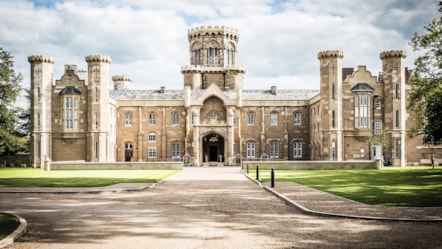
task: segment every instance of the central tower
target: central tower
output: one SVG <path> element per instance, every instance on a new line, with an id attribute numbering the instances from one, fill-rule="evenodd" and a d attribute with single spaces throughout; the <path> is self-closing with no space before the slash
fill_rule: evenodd
<path id="1" fill-rule="evenodd" d="M 220 26 L 202 26 L 188 30 L 189 49 L 190 59 L 190 65 L 182 67 L 181 71 L 184 76 L 184 87 L 188 86 L 192 89 L 205 89 L 212 84 L 216 84 L 221 90 L 236 89 L 242 89 L 243 85 L 243 77 L 246 69 L 237 66 L 237 44 L 239 36 L 236 29 Z"/>

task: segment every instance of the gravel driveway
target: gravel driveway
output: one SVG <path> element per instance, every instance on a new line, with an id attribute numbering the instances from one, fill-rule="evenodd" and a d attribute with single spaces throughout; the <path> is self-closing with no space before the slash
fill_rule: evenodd
<path id="1" fill-rule="evenodd" d="M 422 222 L 392 222 L 337 218 L 331 218 L 306 215 L 287 205 L 243 176 L 236 167 L 221 167 L 219 168 L 185 168 L 183 172 L 161 183 L 154 188 L 136 192 L 59 194 L 34 194 L 0 193 L 0 210 L 17 214 L 25 218 L 29 223 L 27 232 L 15 243 L 5 248 L 76 248 L 80 249 L 99 248 L 262 248 L 442 248 L 442 223 Z"/>

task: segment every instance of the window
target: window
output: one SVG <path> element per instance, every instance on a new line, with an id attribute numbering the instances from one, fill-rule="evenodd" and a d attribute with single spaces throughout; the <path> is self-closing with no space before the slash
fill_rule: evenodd
<path id="1" fill-rule="evenodd" d="M 302 156 L 302 142 L 301 142 L 298 141 L 293 143 L 293 158 L 301 158 Z"/>
<path id="2" fill-rule="evenodd" d="M 395 91 L 395 98 L 398 99 L 400 98 L 400 91 L 399 84 L 396 84 Z"/>
<path id="3" fill-rule="evenodd" d="M 98 129 L 99 127 L 99 117 L 98 112 L 95 112 L 94 117 L 95 125 L 95 129 Z"/>
<path id="4" fill-rule="evenodd" d="M 99 141 L 96 141 L 95 144 L 95 158 L 98 159 L 99 157 Z"/>
<path id="5" fill-rule="evenodd" d="M 278 125 L 278 113 L 274 112 L 273 111 L 270 115 L 270 117 L 271 121 L 270 119 L 271 126 L 275 126 Z"/>
<path id="6" fill-rule="evenodd" d="M 332 114 L 332 128 L 335 128 L 335 112 L 333 109 Z"/>
<path id="7" fill-rule="evenodd" d="M 365 148 L 360 148 L 360 158 L 364 158 L 365 156 Z"/>
<path id="8" fill-rule="evenodd" d="M 201 49 L 196 49 L 194 52 L 194 64 L 197 65 L 201 65 Z"/>
<path id="9" fill-rule="evenodd" d="M 336 158 L 336 144 L 335 140 L 332 140 L 331 146 L 332 158 Z"/>
<path id="10" fill-rule="evenodd" d="M 271 142 L 270 145 L 270 158 L 279 158 L 279 143 L 277 142 Z"/>
<path id="11" fill-rule="evenodd" d="M 400 148 L 401 144 L 400 139 L 396 139 L 395 142 L 395 156 L 396 158 L 400 157 Z"/>
<path id="12" fill-rule="evenodd" d="M 156 117 L 155 113 L 149 113 L 149 125 L 156 125 Z"/>
<path id="13" fill-rule="evenodd" d="M 334 101 L 335 97 L 335 86 L 336 85 L 332 84 L 331 93 L 332 98 Z"/>
<path id="14" fill-rule="evenodd" d="M 377 100 L 376 103 L 376 109 L 381 109 L 382 105 L 382 104 L 381 100 Z"/>
<path id="15" fill-rule="evenodd" d="M 355 118 L 355 128 L 367 128 L 369 123 L 369 107 L 370 103 L 368 95 L 355 95 L 354 104 L 355 108 L 354 112 Z"/>
<path id="16" fill-rule="evenodd" d="M 248 125 L 254 125 L 255 121 L 255 116 L 254 112 L 248 112 L 247 115 L 247 119 Z"/>
<path id="17" fill-rule="evenodd" d="M 148 136 L 148 142 L 156 142 L 156 134 L 154 133 L 149 133 Z"/>
<path id="18" fill-rule="evenodd" d="M 294 125 L 301 125 L 301 115 L 302 117 L 301 113 L 297 112 L 295 112 L 294 115 Z"/>
<path id="19" fill-rule="evenodd" d="M 64 99 L 63 120 L 64 128 L 70 130 L 74 129 L 75 131 L 78 127 L 78 97 L 65 97 Z"/>
<path id="20" fill-rule="evenodd" d="M 209 119 L 212 120 L 217 120 L 217 112 L 215 111 L 211 111 L 209 114 Z"/>
<path id="21" fill-rule="evenodd" d="M 399 112 L 400 111 L 396 110 L 395 115 L 395 127 L 398 128 L 400 127 L 399 120 L 400 122 Z"/>
<path id="22" fill-rule="evenodd" d="M 99 98 L 99 92 L 98 87 L 95 87 L 95 102 L 98 102 Z"/>
<path id="23" fill-rule="evenodd" d="M 382 133 L 382 120 L 375 120 L 374 127 L 375 125 L 374 130 L 374 134 L 377 135 L 378 135 Z"/>
<path id="24" fill-rule="evenodd" d="M 132 113 L 126 113 L 125 116 L 125 125 L 127 126 L 131 126 L 132 124 Z"/>
<path id="25" fill-rule="evenodd" d="M 179 158 L 180 156 L 180 147 L 179 143 L 175 143 L 177 142 L 171 144 L 171 154 L 172 158 Z"/>
<path id="26" fill-rule="evenodd" d="M 37 101 L 40 102 L 41 98 L 41 91 L 40 87 L 37 87 Z"/>
<path id="27" fill-rule="evenodd" d="M 37 113 L 37 130 L 40 130 L 41 128 L 41 120 L 40 113 Z"/>
<path id="28" fill-rule="evenodd" d="M 179 125 L 179 114 L 175 112 L 173 113 L 172 114 L 172 125 Z"/>
<path id="29" fill-rule="evenodd" d="M 254 142 L 247 142 L 246 146 L 247 148 L 247 158 L 254 158 L 255 156 L 255 151 L 256 143 Z"/>
<path id="30" fill-rule="evenodd" d="M 156 158 L 157 156 L 156 148 L 155 147 L 151 147 L 149 148 L 148 149 L 148 158 Z"/>

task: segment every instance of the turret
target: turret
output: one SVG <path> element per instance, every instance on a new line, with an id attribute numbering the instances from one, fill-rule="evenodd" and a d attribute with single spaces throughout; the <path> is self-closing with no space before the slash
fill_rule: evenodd
<path id="1" fill-rule="evenodd" d="M 129 90 L 131 85 L 132 81 L 131 77 L 123 75 L 116 75 L 111 77 L 114 83 L 114 90 Z"/>
<path id="2" fill-rule="evenodd" d="M 45 159 L 51 158 L 52 156 L 50 148 L 51 141 L 51 126 L 52 116 L 51 105 L 52 103 L 51 98 L 52 90 L 51 90 L 53 79 L 53 70 L 54 58 L 46 55 L 32 55 L 27 58 L 31 65 L 31 114 L 32 118 L 31 129 L 31 144 L 30 148 L 32 165 L 34 167 L 42 167 Z"/>
<path id="3" fill-rule="evenodd" d="M 384 119 L 385 131 L 388 137 L 389 145 L 386 154 L 387 159 L 392 161 L 393 165 L 401 166 L 405 166 L 406 162 L 405 157 L 405 135 L 406 131 L 405 127 L 406 117 L 406 101 L 405 82 L 406 78 L 405 71 L 405 65 L 406 51 L 400 50 L 384 51 L 380 54 L 380 58 L 382 61 L 382 70 L 384 89 L 385 121 Z"/>
<path id="4" fill-rule="evenodd" d="M 109 133 L 109 126 L 108 128 L 110 112 L 109 99 L 109 66 L 111 62 L 111 57 L 104 55 L 90 55 L 85 57 L 88 64 L 88 149 L 88 161 L 93 161 L 104 162 L 109 160 L 106 155 L 111 154 L 106 151 L 107 146 L 106 146 Z"/>
<path id="5" fill-rule="evenodd" d="M 235 29 L 222 26 L 202 26 L 188 30 L 189 49 L 190 57 L 190 65 L 182 67 L 181 71 L 184 77 L 184 86 L 189 86 L 193 89 L 205 89 L 211 84 L 215 84 L 219 87 L 224 90 L 228 88 L 231 89 L 242 88 L 243 75 L 246 71 L 242 68 L 237 66 L 237 43 L 239 38 L 238 31 Z"/>
<path id="6" fill-rule="evenodd" d="M 318 58 L 320 61 L 320 92 L 321 98 L 320 107 L 322 111 L 321 118 L 322 134 L 324 143 L 323 154 L 324 158 L 341 161 L 343 157 L 342 119 L 341 119 L 343 110 L 342 109 L 342 67 L 343 51 L 333 50 L 318 52 Z"/>

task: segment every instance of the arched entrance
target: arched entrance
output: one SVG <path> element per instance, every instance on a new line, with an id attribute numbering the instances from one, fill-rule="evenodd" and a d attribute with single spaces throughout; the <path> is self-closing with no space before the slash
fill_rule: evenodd
<path id="1" fill-rule="evenodd" d="M 225 158 L 224 157 L 224 138 L 218 134 L 214 133 L 209 133 L 209 134 L 203 137 L 203 162 L 224 162 Z"/>

